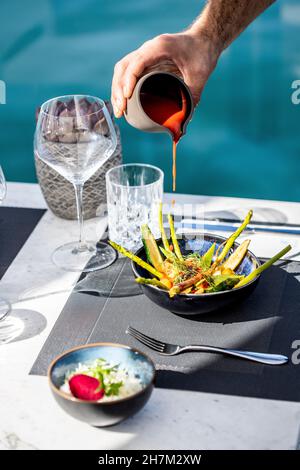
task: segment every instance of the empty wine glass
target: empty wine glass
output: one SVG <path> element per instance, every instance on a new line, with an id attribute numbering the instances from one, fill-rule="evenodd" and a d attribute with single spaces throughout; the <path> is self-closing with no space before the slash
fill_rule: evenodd
<path id="1" fill-rule="evenodd" d="M 4 326 L 2 322 L 6 316 L 10 311 L 11 308 L 9 302 L 4 299 L 0 296 L 0 327 Z M 0 167 L 0 204 L 2 203 L 6 195 L 6 181 L 1 166 Z"/>
<path id="2" fill-rule="evenodd" d="M 84 183 L 108 160 L 116 148 L 117 138 L 110 115 L 102 99 L 86 95 L 70 95 L 52 99 L 44 103 L 40 110 L 34 140 L 34 147 L 37 157 L 54 169 L 73 184 L 75 190 L 79 228 L 79 241 L 71 242 L 57 248 L 52 256 L 54 263 L 64 269 L 74 271 L 92 271 L 106 267 L 116 259 L 116 252 L 106 243 L 102 242 L 94 243 L 83 239 L 83 224 L 82 195 Z"/>

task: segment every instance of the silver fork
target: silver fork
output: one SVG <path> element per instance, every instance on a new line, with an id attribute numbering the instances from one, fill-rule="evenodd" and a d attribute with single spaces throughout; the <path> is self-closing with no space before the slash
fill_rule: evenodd
<path id="1" fill-rule="evenodd" d="M 150 337 L 130 326 L 128 326 L 126 333 L 130 335 L 143 344 L 162 355 L 171 356 L 187 351 L 192 351 L 209 352 L 222 354 L 270 365 L 281 365 L 288 362 L 288 357 L 283 355 L 262 353 L 223 348 L 204 345 L 189 345 L 183 346 L 166 343 Z"/>

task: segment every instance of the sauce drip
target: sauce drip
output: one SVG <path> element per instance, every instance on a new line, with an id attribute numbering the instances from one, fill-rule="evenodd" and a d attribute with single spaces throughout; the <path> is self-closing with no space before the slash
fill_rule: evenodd
<path id="1" fill-rule="evenodd" d="M 142 105 L 145 111 L 151 119 L 171 131 L 173 144 L 172 148 L 173 160 L 172 169 L 173 187 L 173 191 L 176 191 L 176 158 L 177 144 L 182 135 L 182 127 L 187 115 L 187 102 L 186 97 L 182 89 L 180 89 L 180 97 L 174 98 L 167 96 L 161 96 L 155 95 L 149 92 L 145 93 L 141 96 L 142 100 Z"/>

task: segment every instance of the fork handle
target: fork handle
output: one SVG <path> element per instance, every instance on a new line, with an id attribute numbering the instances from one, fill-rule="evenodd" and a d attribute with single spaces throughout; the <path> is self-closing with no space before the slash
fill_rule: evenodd
<path id="1" fill-rule="evenodd" d="M 280 365 L 284 364 L 288 362 L 288 357 L 283 355 L 275 354 L 263 353 L 247 351 L 243 351 L 232 349 L 228 349 L 210 346 L 200 345 L 189 345 L 181 348 L 179 352 L 188 351 L 197 351 L 217 353 L 240 358 L 260 363 L 272 365 Z"/>

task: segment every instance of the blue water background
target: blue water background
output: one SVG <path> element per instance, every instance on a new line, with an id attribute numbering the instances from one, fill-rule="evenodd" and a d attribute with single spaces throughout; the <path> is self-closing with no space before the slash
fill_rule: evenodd
<path id="1" fill-rule="evenodd" d="M 185 136 L 178 148 L 178 192 L 200 194 L 251 197 L 300 201 L 300 139 L 299 135 L 300 105 L 292 105 L 291 98 L 293 80 L 300 79 L 300 3 L 296 0 L 285 0 L 275 4 L 249 27 L 223 55 L 205 90 L 201 103 Z M 35 108 L 49 97 L 73 93 L 86 93 L 108 98 L 114 63 L 125 54 L 156 34 L 177 31 L 187 26 L 202 8 L 203 0 L 150 0 L 146 2 L 139 0 L 2 0 L 0 8 L 0 79 L 6 82 L 7 104 L 0 106 L 0 160 L 9 180 L 31 182 L 36 181 L 32 151 L 32 141 L 35 124 Z M 148 134 L 134 130 L 123 119 L 120 123 L 124 152 L 124 161 L 129 162 L 145 162 L 160 166 L 165 172 L 165 191 L 171 191 L 171 145 L 167 135 Z"/>

